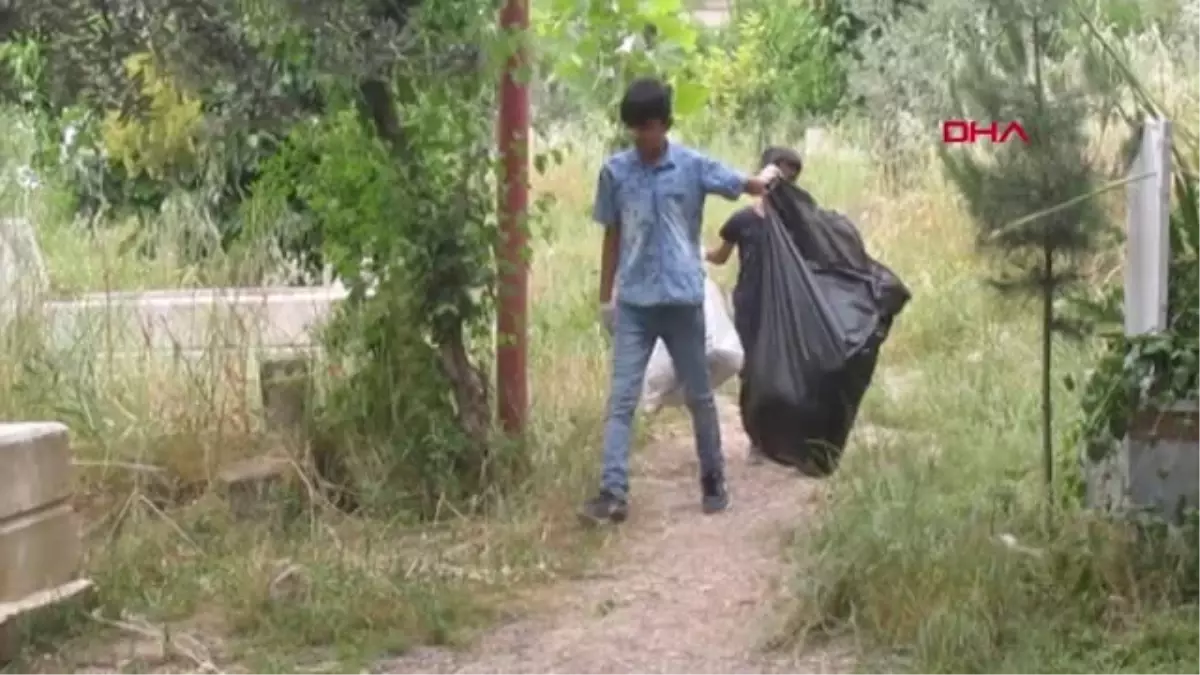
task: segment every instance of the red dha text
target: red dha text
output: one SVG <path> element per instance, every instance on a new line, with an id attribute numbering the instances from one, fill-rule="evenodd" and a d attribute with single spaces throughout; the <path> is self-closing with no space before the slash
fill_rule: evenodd
<path id="1" fill-rule="evenodd" d="M 980 137 L 986 138 L 992 143 L 1000 144 L 1007 143 L 1015 136 L 1025 143 L 1029 143 L 1029 137 L 1021 124 L 1015 121 L 1009 122 L 1002 125 L 994 121 L 984 125 L 972 120 L 959 119 L 942 122 L 942 139 L 944 143 L 951 144 L 976 143 Z"/>

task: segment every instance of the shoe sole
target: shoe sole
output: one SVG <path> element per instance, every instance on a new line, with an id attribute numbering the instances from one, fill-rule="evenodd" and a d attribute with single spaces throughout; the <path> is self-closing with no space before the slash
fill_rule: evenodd
<path id="1" fill-rule="evenodd" d="M 707 515 L 712 515 L 724 512 L 728 510 L 732 503 L 732 498 L 727 495 L 724 504 L 718 507 L 714 507 L 702 504 L 702 512 Z"/>
<path id="2" fill-rule="evenodd" d="M 626 519 L 628 515 L 614 515 L 606 517 L 598 517 L 581 511 L 577 516 L 580 522 L 586 526 L 598 527 L 608 525 L 617 525 L 623 523 Z"/>

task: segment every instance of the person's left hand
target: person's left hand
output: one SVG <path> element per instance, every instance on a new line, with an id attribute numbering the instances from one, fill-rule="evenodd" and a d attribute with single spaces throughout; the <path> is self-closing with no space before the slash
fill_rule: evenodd
<path id="1" fill-rule="evenodd" d="M 600 305 L 599 310 L 599 317 L 601 324 L 610 335 L 614 332 L 615 320 L 615 303 L 609 301 Z"/>

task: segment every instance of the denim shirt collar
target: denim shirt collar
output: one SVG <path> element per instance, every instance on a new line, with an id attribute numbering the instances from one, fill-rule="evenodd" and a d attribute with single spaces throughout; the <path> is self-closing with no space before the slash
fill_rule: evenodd
<path id="1" fill-rule="evenodd" d="M 666 147 L 662 153 L 653 164 L 646 163 L 638 154 L 637 161 L 640 167 L 647 170 L 655 173 L 672 169 L 676 167 L 676 145 L 667 139 Z"/>

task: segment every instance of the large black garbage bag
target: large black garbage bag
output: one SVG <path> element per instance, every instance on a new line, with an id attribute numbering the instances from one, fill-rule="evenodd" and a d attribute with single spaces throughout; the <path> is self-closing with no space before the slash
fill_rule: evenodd
<path id="1" fill-rule="evenodd" d="M 868 255 L 857 228 L 843 215 L 819 208 L 809 194 L 791 185 L 779 185 L 767 196 L 767 233 L 760 267 L 762 298 L 758 337 L 747 356 L 741 410 L 747 432 L 767 457 L 814 477 L 826 477 L 836 469 L 862 400 L 873 375 L 879 351 L 895 318 L 911 297 L 908 290 L 893 272 Z"/>

